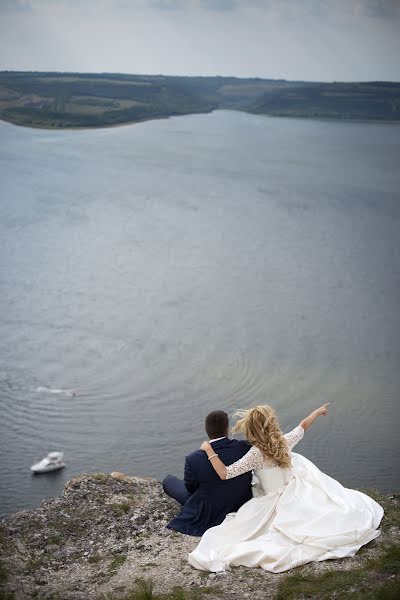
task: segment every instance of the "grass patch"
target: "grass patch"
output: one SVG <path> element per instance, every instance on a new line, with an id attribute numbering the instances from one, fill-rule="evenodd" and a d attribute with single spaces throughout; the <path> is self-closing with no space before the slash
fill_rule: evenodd
<path id="1" fill-rule="evenodd" d="M 115 503 L 111 504 L 111 505 L 114 510 L 122 512 L 126 514 L 132 507 L 132 505 L 128 502 L 123 502 L 119 503 Z"/>
<path id="2" fill-rule="evenodd" d="M 335 571 L 331 570 L 324 573 L 318 576 L 298 574 L 293 574 L 288 576 L 280 583 L 277 595 L 276 600 L 293 600 L 297 598 L 313 596 L 318 590 L 318 598 L 331 598 L 333 591 L 339 599 L 344 593 L 356 585 L 361 583 L 363 579 L 363 571 Z"/>
<path id="3" fill-rule="evenodd" d="M 400 573 L 400 544 L 394 544 L 387 548 L 383 555 L 377 559 L 371 559 L 368 563 L 370 568 L 380 573 L 385 573 L 393 575 L 396 575 Z"/>
<path id="4" fill-rule="evenodd" d="M 4 587 L 8 579 L 8 575 L 7 570 L 3 562 L 0 559 L 0 600 L 14 600 L 14 593 L 5 591 Z"/>
<path id="5" fill-rule="evenodd" d="M 101 561 L 101 557 L 98 555 L 95 555 L 88 557 L 88 563 L 91 564 L 97 564 Z"/>
<path id="6" fill-rule="evenodd" d="M 136 584 L 134 589 L 123 596 L 116 596 L 113 592 L 102 596 L 99 600 L 202 600 L 206 594 L 220 594 L 221 592 L 218 588 L 211 586 L 198 588 L 189 590 L 185 590 L 181 587 L 177 586 L 172 589 L 172 591 L 167 594 L 155 594 L 154 589 L 154 583 L 152 579 L 146 579 L 142 578 L 136 580 Z"/>
<path id="7" fill-rule="evenodd" d="M 400 598 L 400 581 L 392 581 L 386 583 L 379 588 L 376 592 L 374 596 L 375 600 L 392 600 Z M 371 599 L 372 600 L 372 596 Z"/>
<path id="8" fill-rule="evenodd" d="M 95 473 L 90 475 L 91 478 L 97 480 L 95 481 L 103 482 L 103 483 L 107 481 L 107 475 L 102 473 Z"/>
<path id="9" fill-rule="evenodd" d="M 12 592 L 8 592 L 3 589 L 0 588 L 0 600 L 14 600 L 15 598 L 14 593 Z"/>
<path id="10" fill-rule="evenodd" d="M 108 568 L 109 572 L 114 574 L 117 570 L 119 568 L 124 564 L 127 558 L 125 555 L 117 555 L 110 564 Z"/>
<path id="11" fill-rule="evenodd" d="M 30 574 L 32 574 L 36 572 L 43 564 L 43 558 L 42 556 L 34 558 L 32 555 L 26 563 L 25 571 Z"/>
<path id="12" fill-rule="evenodd" d="M 47 538 L 47 543 L 50 545 L 57 545 L 57 546 L 61 543 L 62 539 L 61 536 L 55 535 L 53 535 Z"/>
<path id="13" fill-rule="evenodd" d="M 8 578 L 7 571 L 3 563 L 1 561 L 0 564 L 0 586 L 4 585 Z"/>
<path id="14" fill-rule="evenodd" d="M 392 527 L 400 527 L 400 508 L 398 500 L 399 496 L 397 493 L 390 496 L 384 495 L 377 490 L 367 488 L 369 489 L 361 489 L 362 492 L 368 495 L 381 505 L 383 508 L 385 513 L 382 520 L 381 527 L 383 533 Z"/>
<path id="15" fill-rule="evenodd" d="M 52 515 L 47 524 L 50 531 L 50 535 L 47 539 L 49 543 L 57 544 L 62 542 L 66 535 L 76 537 L 87 536 L 87 523 L 91 522 L 97 515 L 97 508 L 89 508 L 84 510 L 78 511 L 71 515 L 69 519 L 65 519 L 62 516 Z M 41 525 L 39 525 L 40 530 Z"/>
<path id="16" fill-rule="evenodd" d="M 7 571 L 2 563 L 0 561 L 0 586 L 4 584 L 7 580 Z"/>
<path id="17" fill-rule="evenodd" d="M 5 545 L 6 541 L 6 534 L 4 529 L 3 526 L 0 525 L 0 545 L 1 547 Z"/>
<path id="18" fill-rule="evenodd" d="M 300 573 L 295 573 L 284 578 L 279 585 L 276 600 L 293 600 L 306 597 L 316 597 L 327 600 L 333 597 L 337 599 L 346 598 L 351 598 L 355 600 L 370 600 L 374 599 L 389 600 L 400 597 L 400 584 L 398 580 L 393 581 L 392 577 L 398 575 L 400 571 L 400 544 L 394 544 L 386 549 L 380 558 L 367 560 L 364 565 L 356 569 L 344 570 L 331 570 L 319 575 L 308 575 Z"/>
<path id="19" fill-rule="evenodd" d="M 201 578 L 205 579 L 208 578 L 209 574 L 209 572 L 207 571 L 199 571 L 198 574 L 200 577 Z"/>

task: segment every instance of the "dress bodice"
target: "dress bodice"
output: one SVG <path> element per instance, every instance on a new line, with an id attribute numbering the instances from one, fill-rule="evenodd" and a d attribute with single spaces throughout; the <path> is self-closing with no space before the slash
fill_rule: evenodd
<path id="1" fill-rule="evenodd" d="M 291 468 L 281 468 L 271 459 L 264 456 L 257 446 L 253 446 L 246 455 L 238 461 L 227 467 L 227 479 L 240 475 L 253 469 L 256 478 L 259 482 L 253 488 L 253 492 L 255 496 L 263 495 L 274 491 L 284 486 L 292 478 L 293 473 Z M 304 430 L 300 425 L 284 436 L 290 450 L 304 437 Z"/>
<path id="2" fill-rule="evenodd" d="M 293 472 L 291 468 L 286 468 L 276 467 L 274 468 L 268 468 L 258 469 L 254 471 L 253 484 L 253 496 L 258 497 L 256 496 L 264 495 L 267 493 L 273 492 L 285 486 L 289 482 L 293 475 Z"/>

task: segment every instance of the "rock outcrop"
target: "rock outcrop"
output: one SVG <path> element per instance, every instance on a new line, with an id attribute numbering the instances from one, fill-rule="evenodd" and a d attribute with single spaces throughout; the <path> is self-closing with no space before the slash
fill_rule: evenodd
<path id="1" fill-rule="evenodd" d="M 127 476 L 121 473 L 81 475 L 67 482 L 62 497 L 43 501 L 38 509 L 14 514 L 1 522 L 0 537 L 2 553 L 0 572 L 0 598 L 10 600 L 118 600 L 126 597 L 139 580 L 153 581 L 155 597 L 175 593 L 177 598 L 237 599 L 248 598 L 255 600 L 274 598 L 286 575 L 273 575 L 258 569 L 235 568 L 222 574 L 203 573 L 191 568 L 187 562 L 187 555 L 197 544 L 198 538 L 182 535 L 164 528 L 166 524 L 177 511 L 178 505 L 164 494 L 160 483 L 155 480 Z M 301 573 L 314 575 L 328 569 L 351 569 L 376 556 L 397 539 L 399 532 L 398 514 L 399 498 L 382 496 L 396 518 L 389 522 L 384 534 L 352 559 L 314 564 L 301 568 Z"/>

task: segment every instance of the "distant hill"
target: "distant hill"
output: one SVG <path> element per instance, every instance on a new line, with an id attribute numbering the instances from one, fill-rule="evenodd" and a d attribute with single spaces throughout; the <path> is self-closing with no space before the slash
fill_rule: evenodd
<path id="1" fill-rule="evenodd" d="M 357 120 L 400 121 L 400 83 L 382 82 L 356 83 L 337 83 L 297 82 L 253 78 L 245 79 L 229 77 L 187 77 L 76 73 L 2 71 L 0 75 L 0 119 L 25 126 L 60 128 L 100 127 L 177 115 L 209 112 L 216 109 L 231 109 L 266 115 Z"/>
<path id="2" fill-rule="evenodd" d="M 282 116 L 312 117 L 344 119 L 381 120 L 400 120 L 400 83 L 379 82 L 359 83 L 340 83 L 305 84 L 290 88 L 272 90 L 261 95 L 255 102 L 252 108 L 252 112 Z"/>

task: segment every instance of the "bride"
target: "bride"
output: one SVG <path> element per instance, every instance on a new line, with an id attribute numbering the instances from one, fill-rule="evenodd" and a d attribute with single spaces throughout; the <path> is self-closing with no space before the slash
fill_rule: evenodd
<path id="1" fill-rule="evenodd" d="M 240 418 L 233 430 L 243 432 L 252 446 L 248 453 L 238 461 L 226 467 L 208 442 L 204 442 L 201 447 L 207 454 L 212 465 L 221 479 L 228 479 L 252 470 L 259 481 L 253 488 L 253 498 L 243 505 L 238 511 L 227 516 L 223 523 L 206 531 L 196 549 L 188 555 L 189 564 L 198 569 L 216 572 L 225 570 L 231 565 L 243 565 L 249 567 L 260 567 L 271 572 L 278 573 L 309 562 L 353 556 L 361 547 L 380 535 L 378 528 L 383 515 L 383 508 L 368 496 L 358 491 L 345 488 L 338 482 L 320 471 L 310 460 L 290 450 L 303 438 L 305 432 L 319 416 L 326 415 L 328 408 L 327 403 L 313 412 L 289 433 L 283 435 L 273 409 L 266 405 L 236 413 Z"/>

